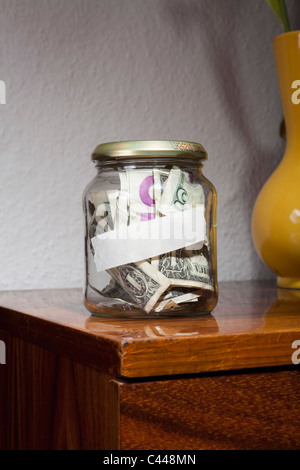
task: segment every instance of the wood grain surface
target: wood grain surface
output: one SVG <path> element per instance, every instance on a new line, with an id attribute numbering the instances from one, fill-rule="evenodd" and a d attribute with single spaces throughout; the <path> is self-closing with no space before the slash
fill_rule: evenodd
<path id="1" fill-rule="evenodd" d="M 121 449 L 191 450 L 300 450 L 300 397 L 299 393 L 300 375 L 298 370 L 284 371 L 274 371 L 216 375 L 182 379 L 131 384 L 118 382 L 120 397 L 120 441 Z"/>
<path id="2" fill-rule="evenodd" d="M 84 308 L 81 289 L 0 292 L 0 338 L 6 345 L 6 364 L 0 365 L 0 449 L 87 449 L 122 450 L 141 449 L 145 450 L 226 449 L 299 449 L 299 366 L 292 365 L 293 341 L 300 341 L 300 293 L 278 289 L 271 283 L 236 282 L 220 284 L 219 303 L 212 315 L 160 320 L 111 320 L 93 316 Z"/>
<path id="3" fill-rule="evenodd" d="M 114 449 L 118 448 L 118 422 L 119 410 L 117 392 L 111 384 L 111 378 L 95 369 L 79 363 L 18 338 L 12 337 L 6 337 L 7 351 L 7 364 L 0 369 L 1 386 L 0 391 L 0 449 L 11 450 L 77 450 Z"/>
<path id="4" fill-rule="evenodd" d="M 270 282 L 220 282 L 219 302 L 212 314 L 201 317 L 188 317 L 158 320 L 108 319 L 93 316 L 84 308 L 81 289 L 72 289 L 0 292 L 0 330 L 8 332 L 53 351 L 94 367 L 103 372 L 120 377 L 141 377 L 193 373 L 291 364 L 292 342 L 300 339 L 300 298 L 287 290 L 278 289 Z"/>

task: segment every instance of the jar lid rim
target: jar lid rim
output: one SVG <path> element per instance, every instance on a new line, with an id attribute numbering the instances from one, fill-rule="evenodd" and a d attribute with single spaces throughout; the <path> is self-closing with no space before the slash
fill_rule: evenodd
<path id="1" fill-rule="evenodd" d="M 130 141 L 109 142 L 98 145 L 93 152 L 91 156 L 91 160 L 105 160 L 109 158 L 147 157 L 160 156 L 164 157 L 171 156 L 182 156 L 196 158 L 203 160 L 207 160 L 207 153 L 201 144 L 196 142 L 172 140 L 134 140 Z"/>

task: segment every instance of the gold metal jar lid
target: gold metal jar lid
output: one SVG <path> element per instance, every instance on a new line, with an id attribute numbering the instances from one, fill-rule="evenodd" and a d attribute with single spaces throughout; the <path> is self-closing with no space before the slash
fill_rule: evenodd
<path id="1" fill-rule="evenodd" d="M 207 158 L 207 153 L 201 144 L 195 142 L 183 141 L 149 140 L 150 141 L 138 140 L 131 141 L 109 142 L 98 145 L 93 152 L 91 158 L 94 161 L 101 161 L 111 158 L 115 159 L 124 158 L 151 157 L 160 156 L 182 156 L 206 160 Z"/>

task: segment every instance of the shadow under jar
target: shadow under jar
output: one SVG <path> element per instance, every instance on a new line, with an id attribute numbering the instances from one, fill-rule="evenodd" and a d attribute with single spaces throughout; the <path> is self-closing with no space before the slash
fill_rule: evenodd
<path id="1" fill-rule="evenodd" d="M 96 147 L 91 157 L 96 166 L 97 174 L 84 190 L 83 203 L 85 226 L 85 275 L 84 304 L 89 311 L 96 315 L 111 318 L 158 318 L 209 314 L 216 306 L 218 297 L 216 245 L 216 215 L 217 195 L 214 186 L 202 174 L 203 161 L 207 159 L 207 154 L 200 144 L 192 142 L 153 141 L 129 141 L 104 143 Z"/>

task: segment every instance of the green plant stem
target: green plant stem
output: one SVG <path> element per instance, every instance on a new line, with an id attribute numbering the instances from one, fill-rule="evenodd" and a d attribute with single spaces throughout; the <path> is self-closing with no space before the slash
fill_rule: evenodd
<path id="1" fill-rule="evenodd" d="M 279 0 L 279 6 L 282 20 L 284 29 L 285 32 L 289 32 L 291 30 L 289 20 L 285 3 L 285 0 Z"/>

